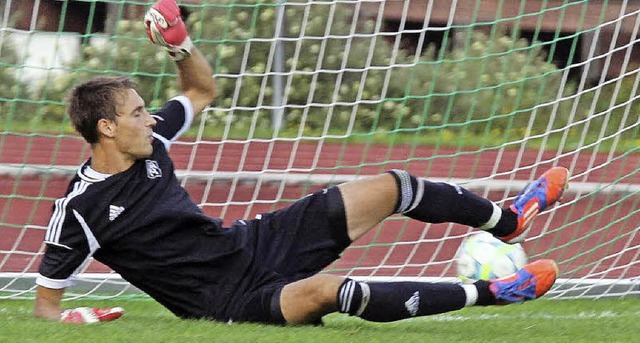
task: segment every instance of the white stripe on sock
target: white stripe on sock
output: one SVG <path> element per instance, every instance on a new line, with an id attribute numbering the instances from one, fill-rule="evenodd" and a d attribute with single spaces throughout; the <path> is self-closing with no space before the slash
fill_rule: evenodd
<path id="1" fill-rule="evenodd" d="M 362 298 L 360 306 L 355 315 L 360 316 L 363 312 L 368 304 L 368 303 L 370 299 L 370 290 L 369 285 L 363 282 L 361 283 L 360 283 L 362 294 Z"/>
<path id="2" fill-rule="evenodd" d="M 417 188 L 415 193 L 413 202 L 410 207 L 406 210 L 401 213 L 404 213 L 409 212 L 417 207 L 422 199 L 422 198 L 424 194 L 424 181 L 421 179 L 417 179 Z"/>
<path id="3" fill-rule="evenodd" d="M 463 284 L 460 286 L 462 286 L 465 292 L 466 296 L 465 307 L 468 306 L 474 306 L 478 299 L 478 291 L 475 285 L 471 284 Z"/>
<path id="4" fill-rule="evenodd" d="M 479 228 L 483 230 L 488 230 L 494 228 L 497 224 L 501 218 L 502 213 L 502 209 L 497 205 L 494 203 L 492 203 L 493 207 L 493 211 L 491 216 L 487 222 Z"/>
<path id="5" fill-rule="evenodd" d="M 400 181 L 399 187 L 400 189 L 400 197 L 399 201 L 400 203 L 397 210 L 398 213 L 404 213 L 411 204 L 414 197 L 413 191 L 411 183 L 411 177 L 409 173 L 403 170 L 398 170 L 394 169 L 392 171 Z"/>
<path id="6" fill-rule="evenodd" d="M 351 307 L 351 303 L 353 299 L 353 295 L 355 290 L 355 281 L 350 281 L 349 284 L 349 288 L 348 290 L 346 302 L 345 302 L 347 305 L 345 310 L 348 312 L 349 311 Z"/>
<path id="7" fill-rule="evenodd" d="M 341 308 L 341 312 L 346 313 L 348 312 L 351 305 L 351 303 L 355 287 L 354 286 L 355 281 L 351 280 L 341 287 L 340 296 Z"/>

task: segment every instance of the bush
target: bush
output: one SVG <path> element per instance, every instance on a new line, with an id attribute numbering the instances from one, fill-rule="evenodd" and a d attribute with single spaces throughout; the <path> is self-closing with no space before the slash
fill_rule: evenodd
<path id="1" fill-rule="evenodd" d="M 138 90 L 142 97 L 148 101 L 147 105 L 151 107 L 158 107 L 167 100 L 180 92 L 176 83 L 174 66 L 164 51 L 148 42 L 143 22 L 139 21 L 119 21 L 115 36 L 109 37 L 94 36 L 91 41 L 82 47 L 81 57 L 67 66 L 73 73 L 56 76 L 55 82 L 51 82 L 38 100 L 58 102 L 50 106 L 49 118 L 55 118 L 60 121 L 64 120 L 65 112 L 64 107 L 61 102 L 66 96 L 71 87 L 78 83 L 93 77 L 104 75 L 129 75 L 138 85 Z"/>
<path id="2" fill-rule="evenodd" d="M 3 123 L 3 130 L 7 130 L 14 122 L 27 122 L 33 117 L 37 107 L 36 103 L 30 99 L 29 89 L 27 84 L 20 81 L 17 76 L 20 69 L 20 60 L 18 56 L 10 34 L 4 33 L 0 47 L 0 122 Z"/>
<path id="3" fill-rule="evenodd" d="M 501 130 L 526 125 L 532 110 L 539 104 L 553 102 L 559 95 L 561 73 L 547 60 L 541 47 L 501 34 L 493 37 L 477 32 L 472 33 L 466 45 L 435 59 L 432 52 L 426 53 L 416 62 L 402 50 L 393 49 L 392 42 L 374 34 L 375 22 L 362 18 L 354 25 L 353 5 L 337 5 L 335 12 L 325 5 L 297 6 L 291 3 L 285 10 L 287 23 L 284 44 L 286 65 L 284 101 L 288 128 L 295 130 L 303 129 L 309 134 L 323 130 L 329 121 L 332 128 L 341 128 L 343 133 L 356 132 L 363 133 L 394 130 L 440 129 L 444 127 L 457 131 L 464 130 L 482 134 L 488 127 Z M 213 125 L 233 124 L 243 126 L 269 126 L 269 114 L 259 106 L 270 104 L 273 93 L 271 75 L 263 71 L 273 60 L 268 39 L 275 36 L 276 6 L 257 3 L 236 3 L 234 10 L 212 7 L 191 16 L 190 22 L 195 28 L 202 47 L 216 67 L 221 98 L 216 112 L 210 118 Z M 549 117 L 550 105 L 536 110 L 539 117 Z M 221 28 L 210 23 L 228 23 Z M 544 122 L 539 131 L 547 129 Z M 315 39 L 329 35 L 325 40 Z"/>
<path id="4" fill-rule="evenodd" d="M 284 69 L 282 75 L 285 88 L 282 100 L 285 106 L 285 135 L 321 135 L 330 128 L 333 133 L 350 134 L 397 131 L 427 133 L 442 132 L 503 135 L 514 129 L 531 134 L 542 133 L 569 124 L 573 102 L 559 100 L 575 91 L 572 85 L 561 85 L 562 71 L 549 62 L 541 45 L 498 32 L 493 35 L 469 31 L 466 40 L 436 57 L 432 48 L 417 59 L 403 50 L 393 49 L 393 40 L 375 34 L 375 21 L 354 17 L 353 4 L 288 2 L 284 9 L 286 25 L 282 36 Z M 207 117 L 209 127 L 226 127 L 240 131 L 270 126 L 275 57 L 271 44 L 276 31 L 277 6 L 263 1 L 237 0 L 205 7 L 193 5 L 187 22 L 193 39 L 215 70 L 219 99 Z M 142 21 L 120 21 L 115 36 L 108 38 L 105 46 L 87 45 L 80 60 L 68 66 L 78 71 L 57 79 L 40 100 L 53 100 L 48 117 L 63 116 L 59 102 L 72 84 L 95 75 L 119 73 L 130 75 L 138 82 L 141 94 L 154 109 L 178 92 L 172 63 L 162 49 L 147 42 Z M 577 113 L 581 116 L 588 115 L 590 104 L 580 100 Z M 535 126 L 527 129 L 533 117 Z"/>

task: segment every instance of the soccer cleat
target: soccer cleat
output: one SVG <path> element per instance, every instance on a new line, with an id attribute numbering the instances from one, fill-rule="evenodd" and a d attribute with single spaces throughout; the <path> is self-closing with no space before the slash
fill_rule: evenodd
<path id="1" fill-rule="evenodd" d="M 537 299 L 545 294 L 554 285 L 558 272 L 558 268 L 555 262 L 549 259 L 541 259 L 528 264 L 513 275 L 498 279 L 490 280 L 489 290 L 491 291 L 500 305 L 514 303 L 520 303 L 529 300 Z"/>
<path id="2" fill-rule="evenodd" d="M 570 174 L 566 168 L 562 167 L 553 167 L 540 176 L 537 180 L 530 183 L 518 194 L 510 208 L 513 212 L 517 214 L 517 226 L 514 232 L 506 236 L 497 238 L 507 243 L 518 243 L 524 241 L 531 223 L 538 213 L 545 210 L 561 198 L 564 191 L 567 187 Z"/>

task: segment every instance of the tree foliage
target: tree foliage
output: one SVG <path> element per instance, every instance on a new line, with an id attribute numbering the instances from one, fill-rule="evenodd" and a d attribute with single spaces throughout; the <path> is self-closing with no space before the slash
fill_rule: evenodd
<path id="1" fill-rule="evenodd" d="M 21 60 L 16 52 L 16 48 L 9 34 L 3 34 L 1 39 L 0 52 L 0 121 L 6 129 L 7 125 L 16 120 L 23 120 L 34 114 L 36 107 L 35 101 L 31 100 L 29 95 L 28 86 L 25 82 L 21 82 L 19 78 L 20 72 Z"/>
<path id="2" fill-rule="evenodd" d="M 283 7 L 264 1 L 233 0 L 205 7 L 193 5 L 186 8 L 191 12 L 187 21 L 193 39 L 215 70 L 219 98 L 207 115 L 208 125 L 237 128 L 270 127 L 272 106 L 281 103 L 284 107 L 285 131 L 309 135 L 325 133 L 328 129 L 348 135 L 391 131 L 446 130 L 483 134 L 527 129 L 529 134 L 543 133 L 571 122 L 577 117 L 589 117 L 592 106 L 583 99 L 577 105 L 577 112 L 572 111 L 573 101 L 559 101 L 575 93 L 575 85 L 563 82 L 563 71 L 550 62 L 540 42 L 529 42 L 514 35 L 496 30 L 490 33 L 468 30 L 447 49 L 436 50 L 431 46 L 423 54 L 416 56 L 396 47 L 397 33 L 385 32 L 374 20 L 358 15 L 355 3 L 289 2 Z M 113 37 L 92 38 L 93 43 L 86 45 L 80 58 L 68 67 L 75 72 L 61 76 L 47 85 L 47 91 L 38 93 L 34 101 L 45 101 L 48 118 L 59 118 L 65 114 L 60 101 L 73 84 L 93 76 L 105 74 L 124 74 L 132 76 L 139 85 L 141 95 L 153 109 L 179 92 L 172 63 L 162 49 L 148 43 L 142 21 L 120 21 Z M 278 71 L 274 36 L 282 43 L 282 70 Z M 277 76 L 283 82 L 282 98 L 274 102 L 274 82 Z M 0 87 L 0 96 L 13 97 L 9 90 Z M 284 24 L 280 32 L 278 24 L 280 8 Z M 12 77 L 3 70 L 2 78 Z M 616 116 L 607 116 L 607 120 L 615 120 Z M 9 80 L 2 84 L 18 84 Z M 617 96 L 628 99 L 621 92 Z"/>

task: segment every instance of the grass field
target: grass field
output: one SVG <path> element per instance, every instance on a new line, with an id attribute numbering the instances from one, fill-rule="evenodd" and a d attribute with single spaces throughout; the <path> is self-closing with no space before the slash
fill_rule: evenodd
<path id="1" fill-rule="evenodd" d="M 516 342 L 640 342 L 640 297 L 624 299 L 584 300 L 540 300 L 519 305 L 486 308 L 476 307 L 446 314 L 383 324 L 366 322 L 359 319 L 337 314 L 327 316 L 324 320 L 325 325 L 320 327 L 301 326 L 297 327 L 285 327 L 235 323 L 231 325 L 217 322 L 179 320 L 155 302 L 147 299 L 99 301 L 65 302 L 65 307 L 84 306 L 121 306 L 125 308 L 125 316 L 114 322 L 82 326 L 39 321 L 31 317 L 32 301 L 14 300 L 0 300 L 0 342 L 177 342 L 181 343 L 194 342 L 361 342 Z"/>

